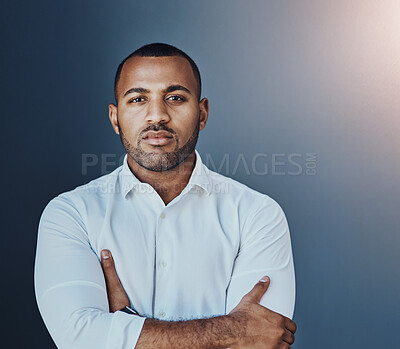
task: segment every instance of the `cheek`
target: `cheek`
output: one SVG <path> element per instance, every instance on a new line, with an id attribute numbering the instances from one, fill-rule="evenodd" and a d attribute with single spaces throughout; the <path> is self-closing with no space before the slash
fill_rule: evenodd
<path id="1" fill-rule="evenodd" d="M 194 120 L 190 121 L 186 120 L 179 125 L 179 129 L 175 129 L 182 144 L 189 140 L 196 128 L 198 123 L 198 119 Z"/>
<path id="2" fill-rule="evenodd" d="M 140 130 L 135 129 L 129 125 L 127 124 L 120 125 L 120 135 L 122 132 L 122 136 L 131 144 L 136 144 L 138 139 Z"/>
<path id="3" fill-rule="evenodd" d="M 143 125 L 139 125 L 139 121 L 132 119 L 134 118 L 120 118 L 118 119 L 119 123 L 119 126 L 123 133 L 124 133 L 125 137 L 132 139 L 136 139 L 138 136 L 141 130 L 143 130 L 145 126 Z"/>
<path id="4" fill-rule="evenodd" d="M 195 127 L 199 121 L 200 111 L 199 109 L 193 106 L 190 107 L 185 110 L 174 116 L 172 119 L 173 120 L 175 125 L 182 131 L 187 132 L 193 131 Z"/>

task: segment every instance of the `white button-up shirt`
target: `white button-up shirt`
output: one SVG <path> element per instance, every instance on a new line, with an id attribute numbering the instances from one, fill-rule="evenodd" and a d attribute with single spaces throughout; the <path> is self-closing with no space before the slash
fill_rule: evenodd
<path id="1" fill-rule="evenodd" d="M 65 349 L 95 348 L 134 349 L 146 317 L 168 320 L 186 320 L 228 314 L 264 275 L 270 275 L 271 283 L 260 304 L 291 318 L 294 310 L 295 296 L 295 278 L 290 235 L 285 214 L 275 200 L 234 180 L 209 170 L 202 162 L 199 154 L 196 150 L 196 162 L 188 184 L 180 194 L 166 205 L 154 189 L 148 184 L 140 182 L 131 172 L 125 155 L 123 164 L 111 173 L 57 196 L 48 203 L 40 218 L 35 266 L 35 292 L 40 312 L 49 331 L 58 348 Z M 110 313 L 105 282 L 100 262 L 100 251 L 107 248 L 112 252 L 119 277 L 133 307 L 142 317 L 121 312 Z"/>

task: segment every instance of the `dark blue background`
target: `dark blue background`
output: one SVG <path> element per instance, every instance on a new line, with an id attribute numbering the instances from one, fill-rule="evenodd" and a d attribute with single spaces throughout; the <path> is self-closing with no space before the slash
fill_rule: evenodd
<path id="1" fill-rule="evenodd" d="M 166 42 L 182 48 L 198 63 L 204 82 L 203 96 L 210 98 L 210 115 L 208 125 L 201 133 L 198 149 L 205 159 L 207 155 L 219 171 L 273 197 L 285 211 L 291 231 L 297 280 L 297 295 L 294 319 L 298 325 L 295 348 L 383 348 L 396 346 L 400 311 L 399 194 L 400 68 L 399 3 L 395 0 L 369 1 L 321 1 L 313 0 L 283 1 L 177 1 L 1 1 L 1 28 L 2 172 L 3 194 L 1 247 L 2 267 L 2 348 L 54 348 L 37 309 L 33 287 L 33 269 L 38 221 L 43 208 L 51 198 L 112 170 L 120 163 L 101 168 L 100 163 L 83 174 L 82 154 L 112 154 L 115 161 L 124 151 L 109 123 L 107 104 L 113 101 L 113 79 L 118 63 L 133 50 L 146 43 Z M 307 153 L 316 153 L 316 175 L 306 174 Z M 296 154 L 302 173 L 288 161 L 290 154 Z M 273 172 L 273 153 L 283 163 Z M 252 163 L 257 154 L 263 154 L 257 161 L 256 171 Z M 267 173 L 259 173 L 265 165 L 269 165 Z M 226 154 L 231 162 L 222 163 Z"/>

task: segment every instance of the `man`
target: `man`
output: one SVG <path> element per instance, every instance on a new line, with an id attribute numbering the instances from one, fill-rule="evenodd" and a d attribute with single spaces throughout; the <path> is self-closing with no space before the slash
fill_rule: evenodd
<path id="1" fill-rule="evenodd" d="M 196 64 L 181 50 L 167 44 L 150 44 L 139 49 L 126 58 L 118 68 L 115 80 L 115 104 L 109 104 L 109 117 L 115 133 L 119 135 L 126 152 L 123 165 L 111 173 L 56 197 L 47 205 L 40 219 L 35 267 L 35 288 L 38 305 L 47 328 L 59 348 L 269 348 L 290 348 L 297 327 L 292 320 L 295 294 L 294 271 L 289 230 L 283 211 L 274 200 L 235 181 L 211 171 L 203 165 L 199 154 L 195 149 L 199 133 L 206 125 L 209 111 L 208 99 L 201 97 L 201 78 Z"/>

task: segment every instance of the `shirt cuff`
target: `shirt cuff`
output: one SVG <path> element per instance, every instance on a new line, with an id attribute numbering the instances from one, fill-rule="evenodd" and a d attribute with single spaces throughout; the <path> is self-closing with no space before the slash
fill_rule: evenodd
<path id="1" fill-rule="evenodd" d="M 124 349 L 134 349 L 136 345 L 146 318 L 131 314 L 128 314 L 117 310 L 114 314 L 107 342 L 106 348 L 109 349 L 119 348 Z"/>

